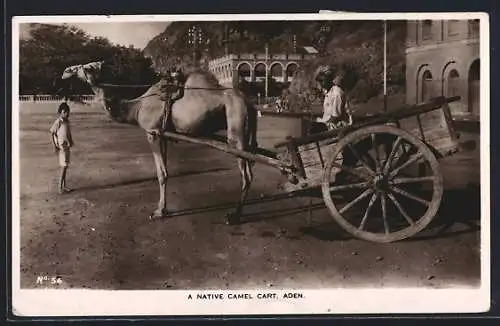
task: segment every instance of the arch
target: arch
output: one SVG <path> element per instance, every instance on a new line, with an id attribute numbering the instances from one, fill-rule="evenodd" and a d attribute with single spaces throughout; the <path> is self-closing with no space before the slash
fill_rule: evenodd
<path id="1" fill-rule="evenodd" d="M 265 78 L 266 77 L 266 73 L 267 67 L 265 63 L 263 62 L 259 62 L 255 65 L 254 70 L 255 77 L 259 78 L 260 76 L 261 78 L 263 77 Z"/>
<path id="2" fill-rule="evenodd" d="M 286 67 L 286 71 L 287 77 L 293 77 L 294 73 L 298 71 L 299 67 L 299 65 L 295 62 L 289 62 Z"/>
<path id="3" fill-rule="evenodd" d="M 419 102 L 424 102 L 428 100 L 433 97 L 432 92 L 433 94 L 433 76 L 430 70 L 431 69 L 424 69 L 421 75 L 420 82 L 421 88 L 420 86 Z"/>
<path id="4" fill-rule="evenodd" d="M 270 66 L 270 70 L 271 76 L 275 78 L 278 77 L 283 77 L 283 73 L 284 69 L 283 64 L 279 62 L 273 62 Z"/>
<path id="5" fill-rule="evenodd" d="M 452 93 L 450 93 L 450 87 L 455 88 L 459 86 L 458 83 L 459 83 L 457 78 L 461 77 L 460 76 L 461 67 L 459 66 L 455 60 L 450 60 L 452 61 L 447 62 L 444 67 L 441 73 L 441 95 L 446 96 L 456 96 L 454 95 L 448 95 Z M 455 83 L 452 85 L 449 84 L 450 78 L 450 74 L 453 70 L 452 76 L 451 76 L 453 79 L 452 83 Z M 458 77 L 454 76 L 458 74 Z M 458 92 L 458 88 L 456 91 Z"/>
<path id="6" fill-rule="evenodd" d="M 474 60 L 471 62 L 469 69 L 468 79 L 473 81 L 476 80 L 478 81 L 480 78 L 480 59 L 478 58 Z"/>
<path id="7" fill-rule="evenodd" d="M 470 66 L 468 73 L 468 111 L 473 114 L 479 115 L 480 101 L 480 59 L 478 58 L 473 61 Z"/>
<path id="8" fill-rule="evenodd" d="M 459 81 L 460 76 L 457 70 L 452 68 L 446 77 L 447 81 L 447 86 L 445 96 L 450 97 L 454 96 L 458 96 L 460 94 L 459 87 Z"/>
<path id="9" fill-rule="evenodd" d="M 247 61 L 243 61 L 239 63 L 238 63 L 236 67 L 236 68 L 238 71 L 240 67 L 246 65 L 248 66 L 251 71 L 251 64 Z"/>
<path id="10" fill-rule="evenodd" d="M 242 62 L 237 65 L 237 67 L 238 75 L 245 78 L 250 77 L 251 77 L 251 65 L 247 62 Z"/>
<path id="11" fill-rule="evenodd" d="M 422 86 L 422 76 L 424 72 L 431 69 L 429 64 L 423 64 L 417 69 L 416 74 L 416 76 L 414 76 L 416 85 L 415 90 L 416 90 L 415 97 L 416 101 L 414 102 L 418 103 L 421 102 Z"/>

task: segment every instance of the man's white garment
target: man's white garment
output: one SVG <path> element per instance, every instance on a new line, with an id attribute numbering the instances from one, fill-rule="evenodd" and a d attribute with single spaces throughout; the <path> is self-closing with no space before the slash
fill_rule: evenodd
<path id="1" fill-rule="evenodd" d="M 319 122 L 327 123 L 332 117 L 337 118 L 345 116 L 345 95 L 343 90 L 339 86 L 334 85 L 327 93 L 324 100 L 324 113 L 322 118 L 318 119 L 318 123 Z"/>

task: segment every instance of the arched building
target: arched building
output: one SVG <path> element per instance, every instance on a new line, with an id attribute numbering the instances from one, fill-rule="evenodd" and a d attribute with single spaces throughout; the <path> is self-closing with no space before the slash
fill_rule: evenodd
<path id="1" fill-rule="evenodd" d="M 317 53 L 315 49 L 308 47 L 304 47 L 308 53 L 278 54 L 269 54 L 266 61 L 266 55 L 262 53 L 253 53 L 231 54 L 209 61 L 208 65 L 210 70 L 219 80 L 222 85 L 235 85 L 239 79 L 239 75 L 249 82 L 264 81 L 266 76 L 266 72 L 278 82 L 290 82 L 293 78 L 294 73 L 298 70 L 304 62 L 313 59 Z"/>
<path id="2" fill-rule="evenodd" d="M 408 104 L 419 103 L 436 96 L 461 96 L 461 102 L 450 104 L 454 115 L 466 115 L 479 117 L 479 87 L 480 81 L 479 20 L 424 20 L 422 21 L 409 21 L 407 31 L 406 70 L 406 100 Z"/>

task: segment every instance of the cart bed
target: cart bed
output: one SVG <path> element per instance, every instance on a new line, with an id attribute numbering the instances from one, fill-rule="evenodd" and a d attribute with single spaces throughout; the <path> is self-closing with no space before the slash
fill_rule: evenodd
<path id="1" fill-rule="evenodd" d="M 359 119 L 351 126 L 298 138 L 290 137 L 284 142 L 275 145 L 278 152 L 278 158 L 295 166 L 297 173 L 297 180 L 289 181 L 284 184 L 284 189 L 289 192 L 320 186 L 324 166 L 337 142 L 343 135 L 366 126 L 378 124 L 392 124 L 418 137 L 432 149 L 438 159 L 453 154 L 460 150 L 459 136 L 454 126 L 448 103 L 459 100 L 460 97 L 445 98 L 440 97 L 423 104 L 405 107 L 398 110 Z"/>

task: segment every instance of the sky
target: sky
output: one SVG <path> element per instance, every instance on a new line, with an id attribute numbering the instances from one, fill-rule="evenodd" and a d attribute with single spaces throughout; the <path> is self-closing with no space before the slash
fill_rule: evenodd
<path id="1" fill-rule="evenodd" d="M 152 38 L 165 30 L 166 26 L 168 26 L 169 22 L 115 22 L 111 23 L 74 23 L 71 24 L 83 30 L 92 36 L 100 36 L 108 38 L 113 43 L 126 46 L 131 45 L 137 48 L 143 49 Z"/>
<path id="2" fill-rule="evenodd" d="M 131 45 L 142 50 L 152 38 L 162 32 L 163 32 L 170 22 L 107 22 L 105 23 L 74 23 L 70 24 L 86 32 L 92 36 L 99 36 L 108 38 L 111 43 L 127 46 Z M 21 24 L 21 28 L 20 32 L 22 37 L 27 31 L 28 24 Z"/>

